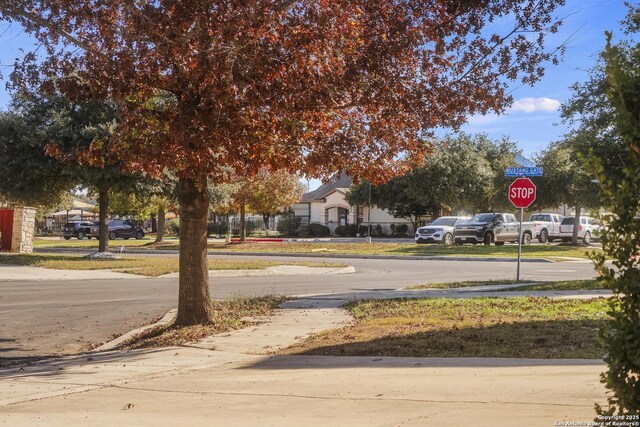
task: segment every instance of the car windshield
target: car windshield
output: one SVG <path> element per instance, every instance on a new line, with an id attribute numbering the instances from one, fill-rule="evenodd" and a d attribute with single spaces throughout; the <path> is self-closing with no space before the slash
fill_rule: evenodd
<path id="1" fill-rule="evenodd" d="M 430 225 L 435 226 L 452 226 L 456 223 L 457 217 L 440 217 L 433 221 Z"/>
<path id="2" fill-rule="evenodd" d="M 575 223 L 575 217 L 567 217 L 562 220 L 561 225 L 574 225 Z"/>
<path id="3" fill-rule="evenodd" d="M 530 217 L 530 221 L 549 221 L 550 219 L 548 215 L 533 215 Z"/>
<path id="4" fill-rule="evenodd" d="M 496 215 L 494 214 L 477 214 L 479 215 L 474 215 L 469 222 L 474 223 L 484 223 L 493 221 Z"/>

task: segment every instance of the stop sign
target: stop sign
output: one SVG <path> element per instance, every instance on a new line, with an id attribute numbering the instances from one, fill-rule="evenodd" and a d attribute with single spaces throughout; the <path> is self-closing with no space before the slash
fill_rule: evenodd
<path id="1" fill-rule="evenodd" d="M 510 185 L 508 197 L 516 208 L 527 208 L 535 201 L 536 195 L 536 187 L 530 179 L 522 177 L 517 179 Z"/>

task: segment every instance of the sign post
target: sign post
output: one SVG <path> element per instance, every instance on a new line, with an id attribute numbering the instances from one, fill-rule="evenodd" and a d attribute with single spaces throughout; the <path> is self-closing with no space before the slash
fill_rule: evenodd
<path id="1" fill-rule="evenodd" d="M 509 191 L 508 195 L 509 199 L 516 208 L 520 208 L 520 216 L 518 234 L 518 247 L 517 270 L 517 276 L 516 280 L 520 282 L 520 266 L 522 246 L 522 224 L 524 212 L 524 208 L 528 208 L 535 200 L 536 196 L 536 187 L 532 181 L 524 176 L 516 179 L 509 187 Z"/>

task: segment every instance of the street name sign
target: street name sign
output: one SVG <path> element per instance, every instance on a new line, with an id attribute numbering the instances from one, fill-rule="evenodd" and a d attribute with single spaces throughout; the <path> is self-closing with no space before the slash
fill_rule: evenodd
<path id="1" fill-rule="evenodd" d="M 531 176 L 543 176 L 543 167 L 507 167 L 505 170 L 505 177 L 510 177 Z"/>
<path id="2" fill-rule="evenodd" d="M 535 163 L 532 161 L 520 155 L 515 155 L 514 158 L 515 162 L 519 165 L 523 167 L 536 167 Z"/>

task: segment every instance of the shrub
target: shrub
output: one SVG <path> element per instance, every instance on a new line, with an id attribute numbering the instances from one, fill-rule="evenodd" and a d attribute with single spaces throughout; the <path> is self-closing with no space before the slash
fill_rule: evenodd
<path id="1" fill-rule="evenodd" d="M 399 224 L 401 225 L 397 225 L 394 230 L 394 236 L 399 237 L 406 237 L 406 235 L 408 231 L 408 225 L 406 224 Z"/>
<path id="2" fill-rule="evenodd" d="M 343 237 L 347 236 L 347 228 L 344 226 L 339 226 L 337 227 L 336 227 L 335 231 L 334 231 L 336 235 Z"/>
<path id="3" fill-rule="evenodd" d="M 167 222 L 165 226 L 166 231 L 170 234 L 177 236 L 179 236 L 180 230 L 180 223 L 178 219 L 172 219 Z"/>
<path id="4" fill-rule="evenodd" d="M 313 223 L 302 227 L 299 234 L 303 237 L 328 237 L 330 234 L 330 229 L 327 227 L 320 224 Z"/>
<path id="5" fill-rule="evenodd" d="M 225 234 L 227 230 L 226 229 L 225 224 L 216 222 L 208 222 L 207 227 L 207 232 L 208 236 L 216 235 L 221 234 Z"/>
<path id="6" fill-rule="evenodd" d="M 297 230 L 300 226 L 301 222 L 301 217 L 289 216 L 291 217 L 282 217 L 278 222 L 277 227 L 277 231 L 282 234 L 288 236 L 294 236 L 298 234 Z"/>

